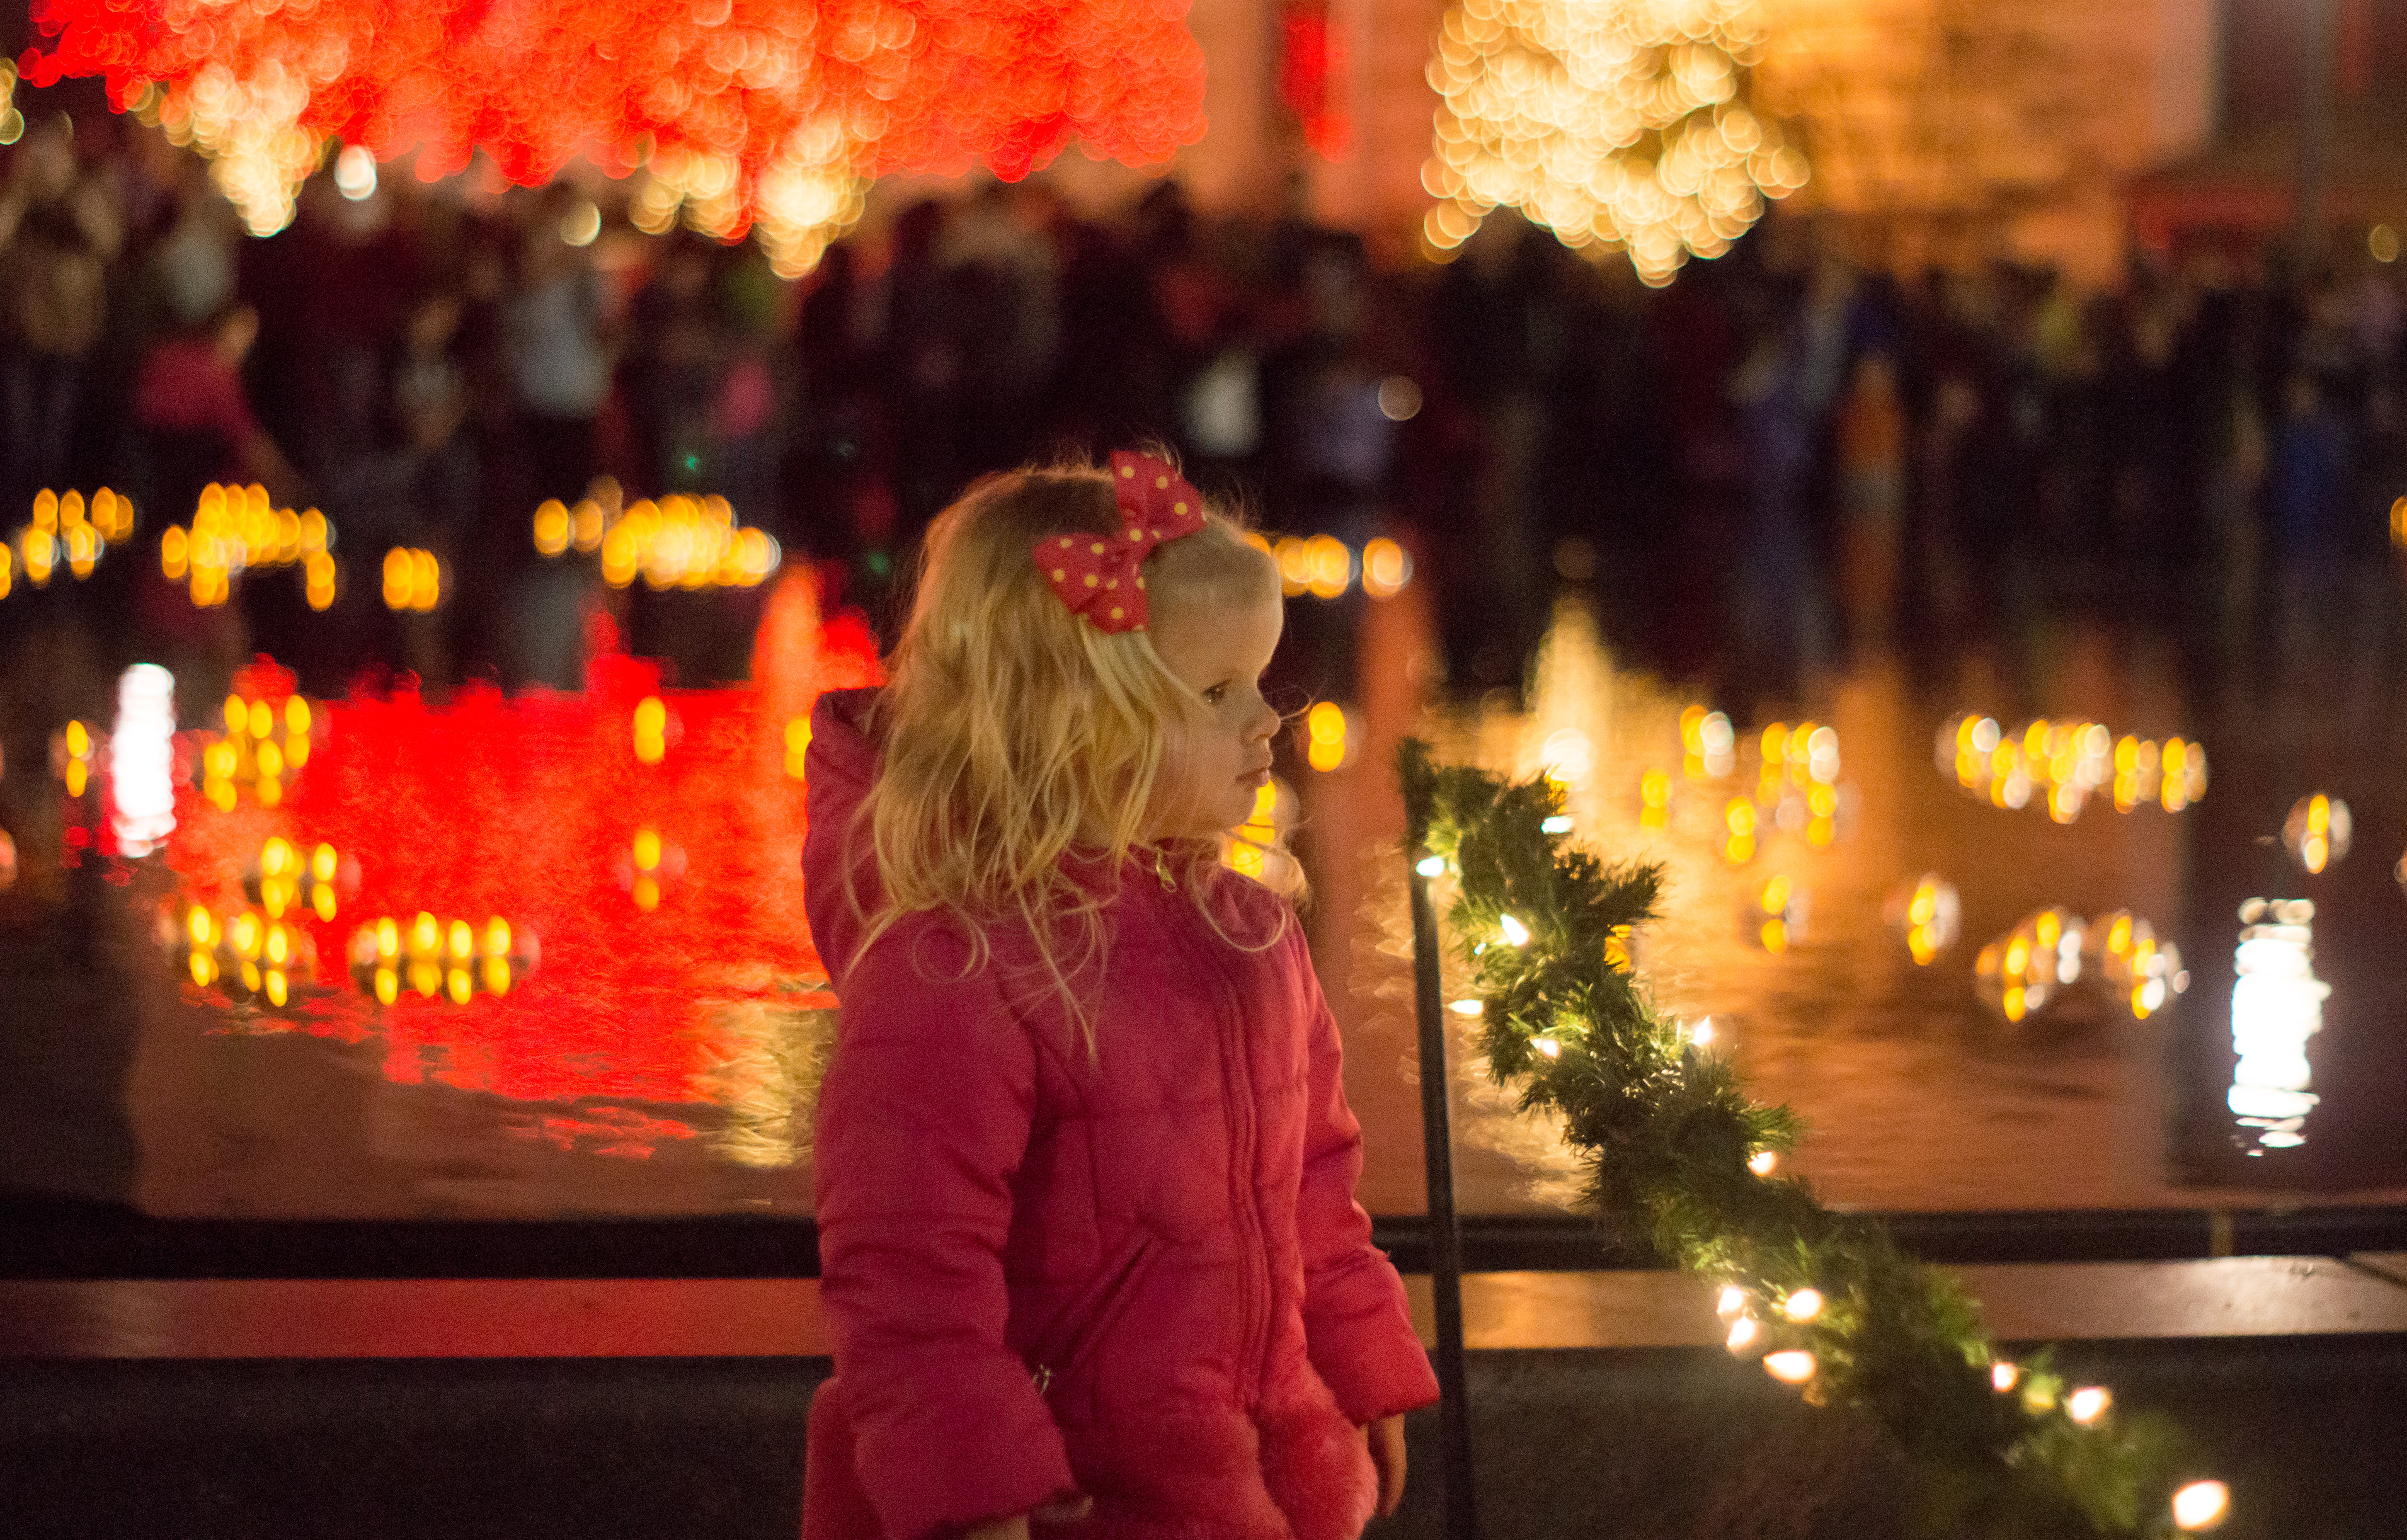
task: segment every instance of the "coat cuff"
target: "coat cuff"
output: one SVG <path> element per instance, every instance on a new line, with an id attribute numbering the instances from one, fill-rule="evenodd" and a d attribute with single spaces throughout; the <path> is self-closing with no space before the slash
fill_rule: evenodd
<path id="1" fill-rule="evenodd" d="M 1015 1364 L 980 1370 L 947 1387 L 946 1395 L 919 1399 L 908 1408 L 894 1408 L 861 1431 L 855 1464 L 886 1534 L 893 1540 L 924 1540 L 1029 1511 L 1076 1490 L 1063 1441 L 1046 1404 L 1021 1368 Z"/>
<path id="2" fill-rule="evenodd" d="M 1322 1310 L 1307 1319 L 1307 1342 L 1310 1360 L 1348 1419 L 1360 1426 L 1435 1403 L 1440 1390 L 1428 1356 L 1412 1325 L 1399 1276 L 1383 1265 L 1391 1285 L 1385 1297 L 1367 1308 L 1341 1315 Z"/>

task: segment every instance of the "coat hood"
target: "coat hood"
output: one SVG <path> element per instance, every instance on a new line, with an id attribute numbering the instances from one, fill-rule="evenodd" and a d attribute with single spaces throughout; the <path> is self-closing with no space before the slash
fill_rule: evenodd
<path id="1" fill-rule="evenodd" d="M 876 687 L 827 692 L 819 696 L 811 714 L 811 737 L 805 759 L 807 828 L 802 860 L 805 879 L 805 907 L 815 944 L 838 993 L 859 946 L 866 915 L 879 904 L 875 863 L 863 845 L 853 840 L 854 820 L 876 773 L 878 751 L 874 713 L 882 692 Z M 847 861 L 852 866 L 850 892 L 846 880 Z"/>

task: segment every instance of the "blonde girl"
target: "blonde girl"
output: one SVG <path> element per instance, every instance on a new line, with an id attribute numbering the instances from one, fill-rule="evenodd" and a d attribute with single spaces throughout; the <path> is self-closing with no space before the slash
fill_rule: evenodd
<path id="1" fill-rule="evenodd" d="M 916 602 L 883 692 L 841 692 L 819 703 L 809 758 L 809 913 L 843 1004 L 836 1048 L 823 1081 L 815 1135 L 823 1301 L 834 1332 L 837 1376 L 814 1399 L 805 1469 L 805 1540 L 1017 1540 L 1033 1533 L 1115 1540 L 1349 1540 L 1402 1499 L 1403 1415 L 1437 1394 L 1395 1275 L 1354 1198 L 1361 1142 L 1344 1097 L 1337 1034 L 1288 903 L 1218 859 L 1268 778 L 1278 720 L 1260 688 L 1283 626 L 1276 569 L 1161 459 L 1122 452 L 1107 468 L 1031 469 L 979 484 L 931 527 Z"/>

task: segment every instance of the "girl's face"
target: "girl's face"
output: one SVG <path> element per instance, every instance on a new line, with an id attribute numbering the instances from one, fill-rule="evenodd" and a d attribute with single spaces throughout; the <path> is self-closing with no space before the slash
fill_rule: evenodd
<path id="1" fill-rule="evenodd" d="M 1264 702 L 1260 684 L 1282 633 L 1284 602 L 1275 590 L 1252 604 L 1180 606 L 1163 613 L 1151 627 L 1153 645 L 1168 669 L 1200 696 L 1172 731 L 1157 791 L 1149 838 L 1209 836 L 1228 831 L 1251 817 L 1258 789 L 1268 780 L 1279 715 Z"/>

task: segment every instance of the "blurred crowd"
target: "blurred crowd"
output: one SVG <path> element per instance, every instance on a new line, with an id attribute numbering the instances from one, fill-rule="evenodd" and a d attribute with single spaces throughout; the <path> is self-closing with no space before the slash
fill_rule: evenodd
<path id="1" fill-rule="evenodd" d="M 635 231 L 616 186 L 424 185 L 389 166 L 379 184 L 314 178 L 287 231 L 248 238 L 195 157 L 125 120 L 48 115 L 0 160 L 0 506 L 21 511 L 42 487 L 130 492 L 154 536 L 212 481 L 264 484 L 278 504 L 324 509 L 351 578 L 335 618 L 249 596 L 190 648 L 277 650 L 333 689 L 364 667 L 574 686 L 597 611 L 697 682 L 742 671 L 746 623 L 705 618 L 741 595 L 606 595 L 588 570 L 539 559 L 527 533 L 535 505 L 612 477 L 629 497 L 718 492 L 885 627 L 916 535 L 976 475 L 1031 460 L 1158 440 L 1270 531 L 1404 540 L 1434 601 L 1448 688 L 1513 691 L 1559 589 L 1591 590 L 1616 640 L 1669 673 L 1775 696 L 1857 648 L 2003 626 L 2068 602 L 2147 612 L 2211 642 L 2381 577 L 2407 450 L 2400 390 L 2407 312 L 2394 270 L 2366 259 L 2289 269 L 2231 245 L 2143 260 L 2103 291 L 2012 264 L 1901 277 L 1851 264 L 1810 220 L 1781 219 L 1659 292 L 1500 214 L 1447 265 L 1375 264 L 1361 238 L 1306 217 L 1207 217 L 1166 179 L 1107 213 L 1076 207 L 1041 178 L 904 202 L 790 283 L 750 245 Z M 452 575 L 442 611 L 423 620 L 383 614 L 369 572 L 390 546 L 434 549 Z M 1348 692 L 1346 601 L 1311 624 L 1316 692 Z M 138 582 L 121 596 L 154 634 L 191 624 Z"/>

